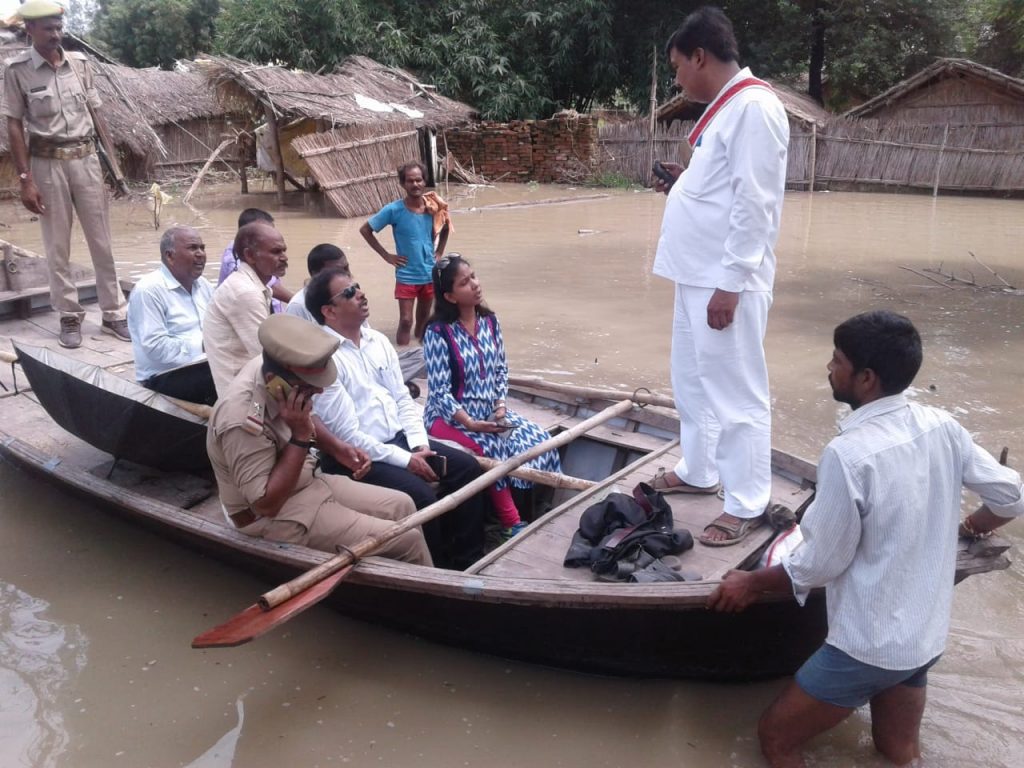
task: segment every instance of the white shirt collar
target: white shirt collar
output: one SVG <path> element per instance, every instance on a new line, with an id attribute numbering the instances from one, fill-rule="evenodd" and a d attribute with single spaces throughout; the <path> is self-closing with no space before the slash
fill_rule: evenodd
<path id="1" fill-rule="evenodd" d="M 839 423 L 839 432 L 843 433 L 869 420 L 881 415 L 887 414 L 908 406 L 908 400 L 903 392 L 895 395 L 883 397 L 868 403 L 856 409 Z"/>

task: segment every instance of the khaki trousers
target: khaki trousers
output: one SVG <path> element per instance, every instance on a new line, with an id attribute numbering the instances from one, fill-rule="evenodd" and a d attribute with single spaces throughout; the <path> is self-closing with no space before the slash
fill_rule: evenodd
<path id="1" fill-rule="evenodd" d="M 315 482 L 322 481 L 328 483 L 334 496 L 321 504 L 309 526 L 288 518 L 290 511 L 297 513 L 301 510 L 289 510 L 289 500 L 276 518 L 260 520 L 244 529 L 246 533 L 274 541 L 299 544 L 327 552 L 338 553 L 346 547 L 353 547 L 365 539 L 380 535 L 396 521 L 401 520 L 417 511 L 410 496 L 397 491 L 354 481 L 347 477 L 318 474 Z M 414 528 L 393 539 L 374 553 L 380 556 L 422 565 L 432 565 L 432 560 L 420 528 Z"/>
<path id="2" fill-rule="evenodd" d="M 46 209 L 40 218 L 45 252 L 49 268 L 51 305 L 63 317 L 76 317 L 81 321 L 85 314 L 78 300 L 78 291 L 71 278 L 70 265 L 70 241 L 74 210 L 77 214 L 88 245 L 95 273 L 97 295 L 104 320 L 123 320 L 126 316 L 126 301 L 118 283 L 112 251 L 107 198 L 99 159 L 95 153 L 77 160 L 59 160 L 31 156 L 31 171 Z"/>

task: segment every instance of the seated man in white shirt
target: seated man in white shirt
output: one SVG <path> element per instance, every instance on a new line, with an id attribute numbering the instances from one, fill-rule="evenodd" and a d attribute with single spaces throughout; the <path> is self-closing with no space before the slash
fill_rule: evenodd
<path id="1" fill-rule="evenodd" d="M 307 266 L 311 279 L 326 269 L 339 269 L 350 274 L 349 262 L 341 249 L 331 244 L 323 243 L 313 247 L 307 257 Z M 422 347 L 411 346 L 402 349 L 398 354 L 403 377 L 412 397 L 419 397 L 419 387 L 410 379 L 425 376 L 425 367 Z M 315 323 L 317 322 L 305 305 L 306 286 L 295 293 L 285 310 L 288 313 Z M 368 321 L 363 325 L 370 327 Z"/>
<path id="2" fill-rule="evenodd" d="M 361 481 L 408 493 L 419 510 L 437 501 L 438 496 L 431 483 L 438 482 L 441 493 L 453 493 L 483 473 L 473 456 L 427 437 L 421 413 L 404 385 L 397 353 L 386 336 L 363 325 L 369 314 L 367 298 L 348 273 L 341 270 L 324 270 L 306 288 L 306 307 L 321 325 L 341 342 L 333 358 L 338 371 L 337 381 L 314 399 L 314 411 L 328 432 L 368 454 L 373 464 Z M 435 566 L 463 570 L 483 555 L 485 500 L 483 493 L 474 495 L 452 511 L 422 526 Z M 324 448 L 322 467 L 325 472 L 345 474 L 349 471 Z"/>
<path id="3" fill-rule="evenodd" d="M 202 276 L 206 263 L 205 245 L 198 231 L 190 227 L 174 226 L 164 232 L 160 240 L 161 267 L 142 277 L 132 290 L 128 304 L 128 323 L 131 334 L 137 380 L 146 387 L 170 396 L 193 402 L 212 404 L 217 397 L 209 367 L 203 355 L 202 325 L 213 293 L 213 285 Z"/>
<path id="4" fill-rule="evenodd" d="M 307 256 L 307 267 L 310 278 L 313 278 L 325 269 L 339 269 L 350 274 L 349 262 L 343 251 L 335 245 L 327 243 L 322 243 L 313 247 Z M 305 294 L 306 288 L 305 286 L 292 296 L 285 309 L 286 313 L 291 314 L 311 322 L 316 323 L 315 319 L 305 306 Z"/>
<path id="5" fill-rule="evenodd" d="M 234 247 L 239 257 L 238 266 L 214 292 L 203 327 L 203 339 L 218 395 L 222 395 L 243 366 L 263 351 L 258 338 L 259 325 L 270 315 L 271 289 L 266 285 L 272 275 L 283 275 L 287 268 L 287 247 L 281 233 L 271 225 L 264 222 L 253 222 L 239 229 L 234 240 Z"/>
<path id="6" fill-rule="evenodd" d="M 761 718 L 759 730 L 762 751 L 772 766 L 804 766 L 800 748 L 807 740 L 839 724 L 858 707 L 870 702 L 873 738 L 877 749 L 895 764 L 904 765 L 920 757 L 920 726 L 926 699 L 927 670 L 941 657 L 948 632 L 959 536 L 979 537 L 1024 514 L 1024 487 L 1017 472 L 1003 466 L 974 443 L 969 433 L 944 411 L 909 401 L 903 394 L 921 367 L 921 339 L 909 319 L 888 311 L 874 311 L 851 318 L 834 329 L 834 354 L 827 368 L 834 398 L 854 408 L 820 457 L 816 498 L 800 522 L 804 542 L 778 566 L 751 572 L 731 570 L 709 599 L 709 607 L 722 611 L 741 611 L 766 593 L 793 593 L 801 605 L 813 587 L 825 586 L 829 628 L 826 643 L 812 655 Z M 976 491 L 985 505 L 960 522 L 961 488 Z"/>

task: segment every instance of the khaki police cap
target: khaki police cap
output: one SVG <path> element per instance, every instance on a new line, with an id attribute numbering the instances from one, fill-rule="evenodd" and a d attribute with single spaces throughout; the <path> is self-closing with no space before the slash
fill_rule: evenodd
<path id="1" fill-rule="evenodd" d="M 337 377 L 337 371 L 332 356 L 339 345 L 339 340 L 308 321 L 293 315 L 285 314 L 271 314 L 259 327 L 258 338 L 267 356 L 314 387 L 325 388 L 334 383 Z"/>
<path id="2" fill-rule="evenodd" d="M 57 3 L 50 0 L 28 0 L 19 7 L 18 14 L 22 20 L 37 20 L 50 17 L 61 16 L 65 13 L 65 9 Z"/>

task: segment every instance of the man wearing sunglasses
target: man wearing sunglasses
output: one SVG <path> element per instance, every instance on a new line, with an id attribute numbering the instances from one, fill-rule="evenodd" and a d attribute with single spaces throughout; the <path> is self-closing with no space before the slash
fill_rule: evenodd
<path id="1" fill-rule="evenodd" d="M 408 493 L 419 510 L 437 501 L 439 495 L 456 491 L 482 474 L 473 456 L 427 438 L 420 411 L 405 386 L 397 352 L 385 335 L 364 325 L 369 315 L 368 300 L 358 284 L 343 270 L 326 270 L 313 279 L 306 289 L 307 310 L 339 343 L 333 358 L 339 375 L 314 401 L 314 411 L 328 433 L 367 454 L 373 463 L 361 480 Z M 484 537 L 484 496 L 476 494 L 449 513 L 424 525 L 424 533 L 436 566 L 463 570 L 482 556 Z M 351 471 L 326 448 L 323 463 L 324 472 L 347 474 Z M 446 464 L 444 471 L 433 469 Z"/>

